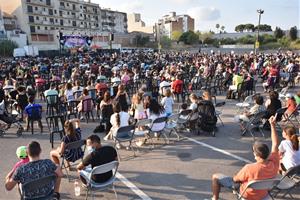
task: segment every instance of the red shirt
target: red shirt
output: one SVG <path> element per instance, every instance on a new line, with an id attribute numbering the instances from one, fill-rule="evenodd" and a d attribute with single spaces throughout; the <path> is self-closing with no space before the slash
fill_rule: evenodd
<path id="1" fill-rule="evenodd" d="M 95 88 L 98 92 L 104 90 L 106 90 L 108 88 L 106 84 L 104 83 L 97 83 L 95 87 Z"/>
<path id="2" fill-rule="evenodd" d="M 182 89 L 183 91 L 183 81 L 178 79 L 177 79 L 172 83 L 172 87 L 171 87 L 174 93 L 175 93 L 179 94 L 183 92 Z"/>

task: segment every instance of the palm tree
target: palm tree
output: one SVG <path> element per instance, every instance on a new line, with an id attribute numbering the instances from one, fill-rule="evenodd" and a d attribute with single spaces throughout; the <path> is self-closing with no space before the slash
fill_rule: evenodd
<path id="1" fill-rule="evenodd" d="M 216 26 L 215 26 L 219 33 L 220 24 L 216 24 Z"/>

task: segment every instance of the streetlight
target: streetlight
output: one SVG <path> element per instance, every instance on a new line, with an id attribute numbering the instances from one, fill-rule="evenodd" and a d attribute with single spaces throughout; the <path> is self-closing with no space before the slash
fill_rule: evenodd
<path id="1" fill-rule="evenodd" d="M 257 12 L 259 15 L 258 26 L 257 31 L 257 35 L 255 45 L 255 56 L 257 54 L 257 50 L 259 47 L 259 33 L 261 20 L 261 16 L 264 12 L 264 10 L 260 9 L 258 9 Z"/>

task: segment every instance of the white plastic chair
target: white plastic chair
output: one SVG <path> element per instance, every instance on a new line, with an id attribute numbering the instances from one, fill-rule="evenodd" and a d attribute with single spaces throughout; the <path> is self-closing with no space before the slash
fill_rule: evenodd
<path id="1" fill-rule="evenodd" d="M 88 199 L 89 193 L 91 191 L 93 199 L 94 199 L 94 191 L 102 191 L 112 187 L 113 190 L 116 198 L 117 200 L 117 195 L 114 184 L 116 178 L 116 174 L 118 169 L 119 163 L 118 161 L 112 161 L 112 162 L 95 167 L 93 169 L 89 176 L 88 180 L 86 180 L 87 182 L 86 186 L 87 188 L 86 196 L 86 200 Z M 110 171 L 114 172 L 113 173 L 112 177 L 107 181 L 103 183 L 97 183 L 92 180 L 92 176 L 99 174 L 103 174 L 108 172 Z"/>

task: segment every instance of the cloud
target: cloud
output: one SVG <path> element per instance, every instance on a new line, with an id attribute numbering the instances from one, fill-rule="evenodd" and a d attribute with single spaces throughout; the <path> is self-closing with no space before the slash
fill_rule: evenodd
<path id="1" fill-rule="evenodd" d="M 195 8 L 190 8 L 187 12 L 190 16 L 194 18 L 197 23 L 204 21 L 213 21 L 219 19 L 221 15 L 220 14 L 220 10 L 217 9 L 213 7 L 193 7 Z"/>
<path id="2" fill-rule="evenodd" d="M 124 1 L 123 2 L 118 4 L 118 1 L 114 0 L 107 1 L 107 0 L 93 0 L 91 1 L 97 3 L 103 8 L 111 8 L 112 10 L 116 10 L 124 12 L 132 13 L 133 12 L 138 12 L 140 13 L 143 9 L 143 4 L 141 0 L 131 0 L 133 1 L 128 0 Z"/>
<path id="3" fill-rule="evenodd" d="M 171 3 L 182 4 L 187 4 L 192 2 L 194 0 L 167 0 Z"/>

